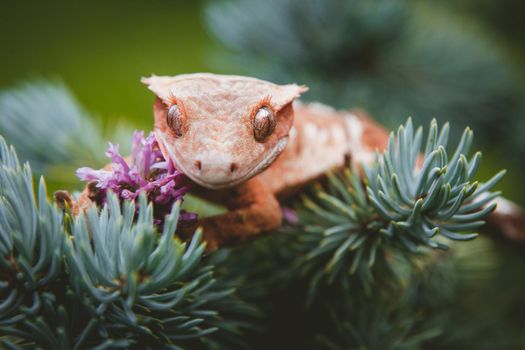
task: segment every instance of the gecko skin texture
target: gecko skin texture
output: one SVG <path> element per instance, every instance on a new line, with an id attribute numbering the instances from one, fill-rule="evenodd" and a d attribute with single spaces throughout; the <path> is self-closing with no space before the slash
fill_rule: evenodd
<path id="1" fill-rule="evenodd" d="M 340 111 L 319 103 L 303 103 L 295 100 L 308 88 L 294 84 L 280 85 L 249 77 L 197 73 L 173 76 L 153 76 L 141 79 L 156 96 L 153 109 L 155 134 L 164 157 L 172 159 L 177 168 L 187 175 L 195 184 L 190 192 L 228 207 L 228 213 L 199 220 L 209 251 L 223 245 L 236 243 L 277 228 L 281 225 L 282 215 L 279 201 L 291 196 L 305 186 L 319 179 L 329 170 L 343 167 L 350 161 L 355 170 L 360 163 L 373 161 L 373 152 L 385 150 L 389 133 L 360 110 Z M 496 211 L 490 216 L 496 224 L 509 216 L 508 211 Z M 87 206 L 89 194 L 86 189 L 79 199 L 80 206 Z M 255 139 L 254 131 L 258 126 L 267 137 Z M 513 236 L 525 237 L 521 217 L 519 233 L 512 231 Z M 191 235 L 197 227 L 189 227 L 181 235 Z M 255 115 L 265 116 L 254 123 Z"/>
<path id="2" fill-rule="evenodd" d="M 248 77 L 198 73 L 172 77 L 154 76 L 142 80 L 157 97 L 154 104 L 155 134 L 165 157 L 172 159 L 177 168 L 187 175 L 197 186 L 193 192 L 207 199 L 225 204 L 230 211 L 226 214 L 201 220 L 198 224 L 203 227 L 204 236 L 212 249 L 220 245 L 238 242 L 257 234 L 277 228 L 281 224 L 282 214 L 278 199 L 284 199 L 302 187 L 318 179 L 330 169 L 343 167 L 349 158 L 359 162 L 371 160 L 374 149 L 385 149 L 388 133 L 371 121 L 361 112 L 340 112 L 319 103 L 307 104 L 294 102 L 307 88 L 296 84 L 280 85 Z M 275 116 L 275 127 L 272 133 L 260 142 L 254 136 L 254 117 L 261 107 L 270 108 Z M 184 125 L 182 136 L 170 127 L 168 112 L 175 103 L 181 112 Z"/>

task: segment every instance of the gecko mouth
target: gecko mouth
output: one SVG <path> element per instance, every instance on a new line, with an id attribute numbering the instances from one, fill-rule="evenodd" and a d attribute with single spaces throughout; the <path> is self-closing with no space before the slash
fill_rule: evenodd
<path id="1" fill-rule="evenodd" d="M 274 147 L 257 165 L 247 172 L 227 181 L 207 181 L 203 179 L 197 174 L 190 171 L 179 161 L 175 151 L 168 143 L 165 136 L 161 131 L 157 131 L 156 134 L 161 140 L 176 168 L 191 179 L 194 182 L 203 187 L 214 190 L 222 189 L 231 187 L 243 182 L 253 177 L 261 172 L 271 165 L 278 155 L 283 151 L 287 144 L 288 140 L 288 136 L 285 136 L 280 139 Z"/>

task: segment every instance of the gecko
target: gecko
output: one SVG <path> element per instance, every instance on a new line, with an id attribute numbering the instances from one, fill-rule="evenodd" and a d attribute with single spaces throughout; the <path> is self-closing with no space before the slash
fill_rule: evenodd
<path id="1" fill-rule="evenodd" d="M 152 76 L 141 80 L 156 95 L 153 107 L 154 133 L 163 156 L 169 160 L 194 183 L 191 193 L 226 207 L 227 213 L 199 219 L 197 225 L 202 227 L 203 237 L 210 250 L 236 243 L 280 227 L 283 219 L 280 203 L 310 184 L 322 178 L 330 170 L 351 166 L 356 170 L 361 164 L 373 162 L 375 151 L 381 152 L 387 148 L 389 133 L 362 110 L 337 110 L 320 103 L 306 103 L 297 99 L 308 89 L 305 85 L 289 84 L 281 85 L 250 77 L 204 73 L 194 73 L 171 76 Z M 525 241 L 525 217 L 519 206 L 501 198 L 501 205 L 490 215 L 491 221 L 513 240 Z M 78 201 L 84 208 L 89 201 L 85 190 Z"/>

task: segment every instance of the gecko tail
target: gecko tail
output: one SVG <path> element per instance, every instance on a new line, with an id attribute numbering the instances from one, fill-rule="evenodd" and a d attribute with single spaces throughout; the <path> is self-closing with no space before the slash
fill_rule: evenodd
<path id="1" fill-rule="evenodd" d="M 506 238 L 517 243 L 525 244 L 525 210 L 517 204 L 507 199 L 499 197 L 495 201 L 497 205 L 496 209 L 488 216 L 486 220 L 489 227 Z"/>

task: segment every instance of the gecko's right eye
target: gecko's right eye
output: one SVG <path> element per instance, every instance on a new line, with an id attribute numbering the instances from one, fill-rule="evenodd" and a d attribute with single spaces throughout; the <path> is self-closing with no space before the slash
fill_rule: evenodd
<path id="1" fill-rule="evenodd" d="M 259 142 L 263 142 L 266 138 L 272 134 L 275 128 L 276 123 L 274 111 L 270 107 L 266 106 L 262 106 L 256 113 L 253 120 L 253 130 L 255 139 Z"/>
<path id="2" fill-rule="evenodd" d="M 168 126 L 172 129 L 177 138 L 183 135 L 185 124 L 185 117 L 177 104 L 173 104 L 173 105 L 169 107 L 167 115 L 167 122 Z"/>

